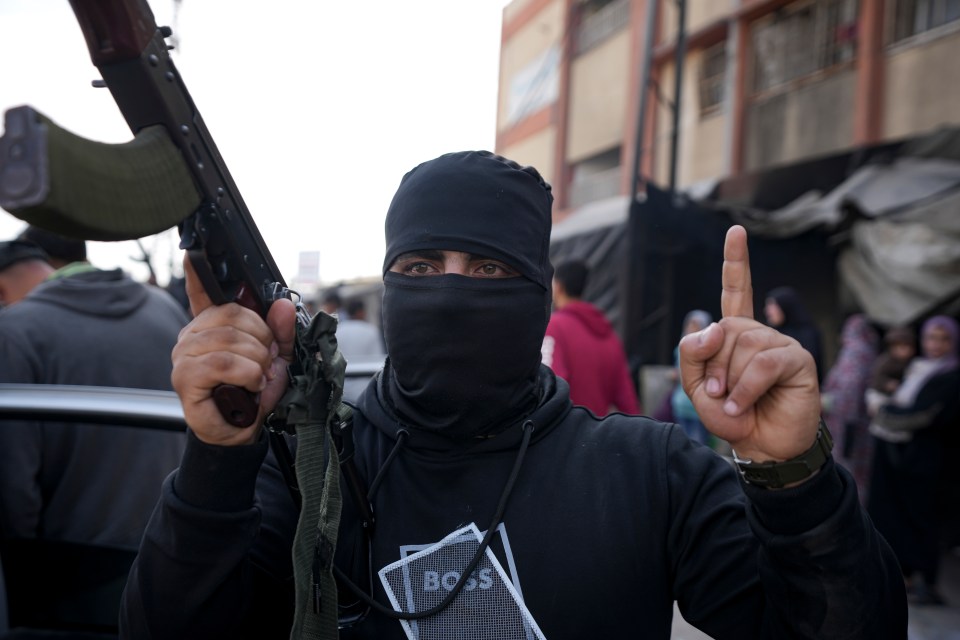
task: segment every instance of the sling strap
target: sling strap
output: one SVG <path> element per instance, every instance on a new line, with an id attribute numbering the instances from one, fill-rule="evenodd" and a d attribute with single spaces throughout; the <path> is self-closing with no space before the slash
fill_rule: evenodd
<path id="1" fill-rule="evenodd" d="M 340 462 L 331 438 L 330 427 L 349 417 L 350 409 L 341 403 L 346 362 L 337 348 L 335 333 L 337 321 L 334 317 L 322 312 L 317 314 L 306 328 L 300 329 L 296 346 L 300 351 L 301 371 L 290 370 L 291 386 L 281 402 L 274 418 L 284 420 L 297 434 L 295 471 L 302 502 L 302 506 L 292 550 L 296 596 L 294 619 L 291 634 L 292 640 L 309 639 L 332 640 L 338 637 L 337 592 L 332 569 L 341 513 Z"/>

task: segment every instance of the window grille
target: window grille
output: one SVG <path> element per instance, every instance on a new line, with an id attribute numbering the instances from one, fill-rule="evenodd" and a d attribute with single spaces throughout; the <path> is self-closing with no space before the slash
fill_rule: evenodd
<path id="1" fill-rule="evenodd" d="M 705 115 L 717 109 L 723 102 L 725 86 L 727 59 L 725 41 L 704 50 L 701 62 L 699 84 L 700 114 Z"/>
<path id="2" fill-rule="evenodd" d="M 960 20 L 960 0 L 893 0 L 895 5 L 892 13 L 893 19 L 893 41 L 899 41 L 954 21 Z"/>
<path id="3" fill-rule="evenodd" d="M 576 41 L 576 54 L 582 54 L 597 46 L 625 28 L 629 24 L 630 12 L 630 0 L 590 0 L 582 4 L 581 13 L 581 21 L 578 29 Z"/>
<path id="4" fill-rule="evenodd" d="M 759 93 L 853 59 L 855 54 L 857 9 L 857 0 L 817 0 L 790 4 L 753 25 L 751 36 L 753 56 L 753 90 Z"/>
<path id="5" fill-rule="evenodd" d="M 621 174 L 620 158 L 622 149 L 618 146 L 576 163 L 572 168 L 568 205 L 575 208 L 592 202 L 619 194 Z"/>

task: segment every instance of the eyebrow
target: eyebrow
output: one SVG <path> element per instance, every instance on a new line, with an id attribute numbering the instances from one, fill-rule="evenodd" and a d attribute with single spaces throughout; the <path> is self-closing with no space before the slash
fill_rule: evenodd
<path id="1" fill-rule="evenodd" d="M 419 259 L 438 260 L 442 259 L 443 255 L 441 250 L 417 250 L 400 254 L 395 258 L 394 263 L 403 261 Z M 457 252 L 464 253 L 467 257 L 468 261 L 483 260 L 490 260 L 506 264 L 501 260 L 487 256 L 466 252 Z"/>
<path id="2" fill-rule="evenodd" d="M 442 253 L 438 250 L 419 250 L 402 253 L 395 258 L 394 263 L 416 259 L 420 259 L 437 260 L 442 259 Z"/>

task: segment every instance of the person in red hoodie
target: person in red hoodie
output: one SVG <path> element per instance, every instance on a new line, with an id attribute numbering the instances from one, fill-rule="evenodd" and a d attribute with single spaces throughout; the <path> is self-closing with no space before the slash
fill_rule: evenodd
<path id="1" fill-rule="evenodd" d="M 613 410 L 628 414 L 640 414 L 640 409 L 635 388 L 631 380 L 623 347 L 611 324 L 599 309 L 582 299 L 589 272 L 587 265 L 580 260 L 571 260 L 556 266 L 552 284 L 554 308 L 547 327 L 542 349 L 542 361 L 569 384 L 572 404 L 584 406 L 601 418 Z"/>

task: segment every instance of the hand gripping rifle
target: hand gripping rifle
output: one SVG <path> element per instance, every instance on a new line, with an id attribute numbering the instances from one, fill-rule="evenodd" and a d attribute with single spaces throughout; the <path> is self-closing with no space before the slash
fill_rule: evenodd
<path id="1" fill-rule="evenodd" d="M 121 240 L 138 238 L 178 226 L 181 244 L 209 297 L 216 305 L 235 301 L 265 317 L 273 301 L 297 295 L 288 289 L 182 79 L 170 58 L 165 38 L 171 35 L 169 27 L 158 28 L 146 0 L 70 0 L 93 60 L 135 137 L 130 143 L 112 145 L 86 140 L 67 131 L 26 105 L 6 112 L 4 137 L 0 139 L 0 206 L 30 223 L 66 235 L 92 240 Z M 295 358 L 289 369 L 291 389 L 268 424 L 272 448 L 296 503 L 300 505 L 301 487 L 304 503 L 297 539 L 310 537 L 298 556 L 298 541 L 294 547 L 294 566 L 313 564 L 313 581 L 309 587 L 315 615 L 320 614 L 320 588 L 327 585 L 339 514 L 338 468 L 342 472 L 360 510 L 368 506 L 353 460 L 349 422 L 340 404 L 345 363 L 336 348 L 335 319 L 322 313 L 313 322 L 298 301 Z M 214 399 L 226 422 L 238 427 L 250 426 L 258 416 L 258 396 L 244 389 L 224 384 L 214 390 Z M 320 508 L 308 508 L 310 486 L 321 483 L 326 521 L 315 525 Z M 280 431 L 298 432 L 299 443 L 296 466 Z M 316 440 L 320 453 L 305 464 L 306 440 Z M 362 515 L 364 528 L 372 532 L 373 516 L 368 510 Z M 332 439 L 339 455 L 329 456 L 324 444 Z M 336 620 L 336 607 L 325 607 L 324 618 Z M 298 581 L 297 617 L 301 626 L 301 589 Z M 309 517 L 309 531 L 300 532 Z"/>

